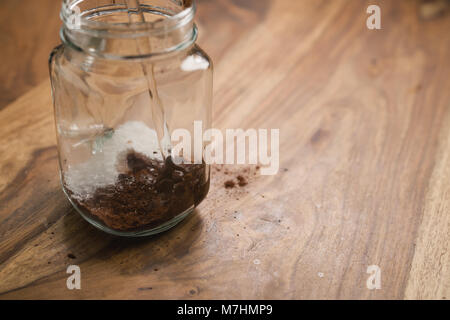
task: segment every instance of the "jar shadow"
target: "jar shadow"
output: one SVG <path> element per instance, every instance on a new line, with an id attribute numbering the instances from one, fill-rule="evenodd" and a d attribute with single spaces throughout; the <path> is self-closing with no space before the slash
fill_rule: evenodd
<path id="1" fill-rule="evenodd" d="M 172 228 L 159 234 L 142 237 L 124 237 L 112 235 L 98 229 L 85 220 L 73 209 L 70 213 L 64 216 L 63 221 L 63 234 L 65 245 L 76 258 L 75 263 L 78 261 L 83 262 L 89 261 L 97 263 L 105 263 L 120 266 L 120 274 L 134 274 L 157 265 L 169 264 L 174 259 L 179 259 L 188 253 L 195 241 L 200 237 L 203 227 L 203 220 L 197 208 L 192 213 Z"/>

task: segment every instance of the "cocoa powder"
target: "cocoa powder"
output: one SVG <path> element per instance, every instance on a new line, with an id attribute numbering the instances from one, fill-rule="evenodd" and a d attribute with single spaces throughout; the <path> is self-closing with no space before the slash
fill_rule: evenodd
<path id="1" fill-rule="evenodd" d="M 155 228 L 161 225 L 187 210 L 199 204 L 205 197 L 209 189 L 209 173 L 205 164 L 187 164 L 175 165 L 169 156 L 165 161 L 153 159 L 134 151 L 129 151 L 126 155 L 127 170 L 119 175 L 115 184 L 97 188 L 91 196 L 84 200 L 80 200 L 69 191 L 69 195 L 78 207 L 91 218 L 102 223 L 113 230 L 124 231 L 136 231 Z"/>
<path id="2" fill-rule="evenodd" d="M 248 183 L 246 178 L 241 175 L 239 175 L 238 177 L 237 175 L 238 185 L 241 187 L 246 186 Z"/>
<path id="3" fill-rule="evenodd" d="M 235 182 L 232 180 L 226 180 L 224 184 L 225 188 L 230 189 L 230 188 L 234 188 L 235 186 Z"/>

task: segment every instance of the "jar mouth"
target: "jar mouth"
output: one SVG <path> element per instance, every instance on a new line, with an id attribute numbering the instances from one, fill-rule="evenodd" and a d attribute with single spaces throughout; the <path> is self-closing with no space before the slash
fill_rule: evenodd
<path id="1" fill-rule="evenodd" d="M 125 0 L 114 1 L 110 4 L 89 6 L 91 2 L 99 2 L 90 0 L 63 0 L 61 12 L 61 19 L 66 29 L 98 36 L 107 37 L 127 37 L 136 38 L 146 36 L 155 36 L 168 33 L 176 29 L 182 28 L 193 21 L 196 10 L 195 0 L 173 0 L 157 1 L 141 0 L 141 9 L 145 16 L 152 15 L 152 19 L 144 22 L 132 23 L 125 19 L 128 17 L 128 9 Z M 112 19 L 108 20 L 114 14 L 121 14 L 123 19 Z M 157 5 L 162 2 L 168 3 L 166 5 Z"/>

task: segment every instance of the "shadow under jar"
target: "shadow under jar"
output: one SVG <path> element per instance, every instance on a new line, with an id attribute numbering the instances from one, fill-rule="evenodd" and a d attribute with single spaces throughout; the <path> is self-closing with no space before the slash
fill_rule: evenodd
<path id="1" fill-rule="evenodd" d="M 143 236 L 155 234 L 171 228 L 188 215 L 205 197 L 209 190 L 210 170 L 203 160 L 194 162 L 192 150 L 181 149 L 175 156 L 171 135 L 176 128 L 194 135 L 194 122 L 201 123 L 203 130 L 210 128 L 212 101 L 212 63 L 206 53 L 196 45 L 197 29 L 193 21 L 195 10 L 193 0 L 140 0 L 140 10 L 131 11 L 129 1 L 64 0 L 61 16 L 63 21 L 61 32 L 62 44 L 54 49 L 50 57 L 50 68 L 62 186 L 71 203 L 86 220 L 103 231 L 120 236 Z"/>

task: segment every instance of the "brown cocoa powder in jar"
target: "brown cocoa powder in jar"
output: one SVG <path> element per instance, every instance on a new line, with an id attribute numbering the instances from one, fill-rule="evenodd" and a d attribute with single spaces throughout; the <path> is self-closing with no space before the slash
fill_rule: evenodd
<path id="1" fill-rule="evenodd" d="M 197 205 L 205 198 L 209 188 L 209 175 L 205 164 L 185 164 L 175 165 L 169 156 L 165 161 L 153 159 L 134 151 L 129 151 L 126 155 L 127 170 L 119 175 L 115 184 L 97 188 L 91 196 L 82 200 L 75 196 L 67 189 L 72 201 L 88 216 L 114 230 L 121 231 L 137 231 L 157 227 L 172 219 L 190 208 Z"/>

